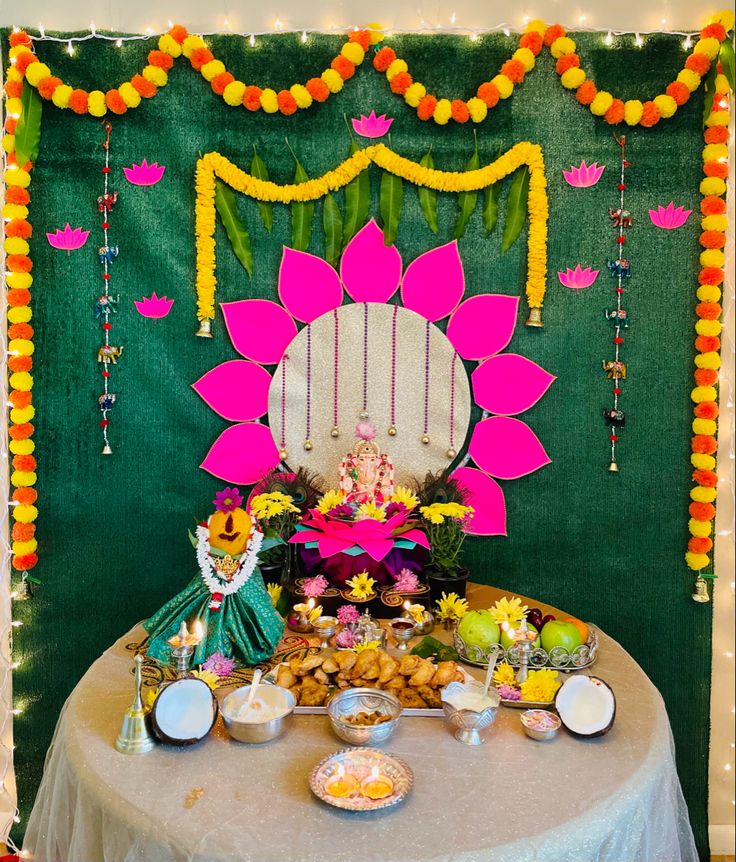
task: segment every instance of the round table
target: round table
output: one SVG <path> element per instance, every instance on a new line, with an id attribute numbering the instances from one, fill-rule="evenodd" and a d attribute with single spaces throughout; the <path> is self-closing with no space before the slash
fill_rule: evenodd
<path id="1" fill-rule="evenodd" d="M 582 741 L 561 730 L 554 740 L 542 743 L 529 740 L 522 731 L 518 710 L 502 707 L 484 745 L 470 748 L 457 742 L 439 718 L 404 718 L 385 748 L 410 763 L 416 778 L 410 797 L 394 810 L 355 814 L 330 808 L 311 795 L 307 778 L 316 761 L 345 745 L 333 735 L 326 716 L 297 715 L 286 735 L 266 745 L 250 746 L 230 740 L 219 719 L 213 734 L 197 746 L 179 749 L 160 745 L 147 755 L 125 756 L 113 748 L 123 713 L 132 700 L 131 653 L 124 645 L 143 633 L 137 629 L 123 637 L 91 666 L 64 706 L 48 756 L 43 780 L 28 824 L 24 848 L 36 862 L 286 862 L 407 862 L 411 860 L 474 862 L 497 860 L 520 862 L 696 862 L 696 852 L 675 767 L 669 723 L 661 697 L 638 665 L 614 640 L 602 634 L 595 672 L 613 687 L 617 700 L 617 720 L 608 736 Z M 469 585 L 470 607 L 487 607 L 503 594 L 496 589 Z"/>

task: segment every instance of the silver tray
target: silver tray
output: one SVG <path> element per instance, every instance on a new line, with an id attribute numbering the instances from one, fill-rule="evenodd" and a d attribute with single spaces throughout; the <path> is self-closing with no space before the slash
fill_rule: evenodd
<path id="1" fill-rule="evenodd" d="M 309 785 L 312 792 L 320 799 L 326 803 L 340 809 L 352 811 L 373 811 L 391 807 L 403 801 L 412 789 L 414 780 L 413 771 L 404 761 L 397 757 L 377 750 L 365 748 L 351 748 L 338 751 L 326 757 L 315 766 L 309 775 Z M 372 800 L 360 795 L 343 798 L 332 797 L 324 791 L 325 782 L 337 773 L 339 765 L 353 774 L 359 781 L 370 775 L 372 768 L 376 767 L 394 782 L 394 788 L 392 794 L 384 799 Z"/>
<path id="2" fill-rule="evenodd" d="M 589 629 L 589 637 L 587 642 L 577 647 L 571 652 L 561 647 L 556 647 L 548 653 L 540 647 L 532 649 L 529 660 L 529 669 L 549 668 L 568 671 L 585 669 L 593 665 L 596 659 L 599 645 L 598 630 L 593 624 L 586 623 Z M 459 655 L 462 662 L 473 666 L 486 668 L 488 664 L 488 656 L 489 650 L 467 645 L 458 633 L 456 628 L 453 632 L 453 644 Z M 513 667 L 519 667 L 517 647 L 512 647 L 507 650 L 494 643 L 493 647 L 498 646 L 498 662 L 506 662 Z"/>

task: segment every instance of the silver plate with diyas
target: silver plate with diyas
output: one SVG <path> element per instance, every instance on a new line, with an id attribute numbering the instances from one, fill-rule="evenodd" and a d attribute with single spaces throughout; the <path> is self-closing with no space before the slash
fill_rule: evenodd
<path id="1" fill-rule="evenodd" d="M 555 647 L 549 653 L 540 647 L 531 649 L 528 664 L 529 669 L 551 668 L 559 670 L 583 670 L 593 665 L 597 657 L 599 644 L 598 629 L 591 624 L 587 624 L 589 631 L 588 641 L 571 651 L 561 647 Z M 497 644 L 493 644 L 488 649 L 466 644 L 455 628 L 453 635 L 453 643 L 462 661 L 473 666 L 486 668 L 488 664 L 489 653 L 498 646 L 498 663 L 506 662 L 513 667 L 519 667 L 519 650 L 515 645 L 507 649 Z"/>
<path id="2" fill-rule="evenodd" d="M 405 799 L 413 787 L 414 777 L 411 768 L 400 758 L 377 750 L 365 748 L 352 748 L 338 751 L 326 757 L 315 766 L 309 776 L 309 788 L 318 798 L 330 805 L 347 811 L 374 811 L 394 806 Z M 372 780 L 384 783 L 387 793 L 379 798 L 371 798 L 366 795 Z M 348 795 L 337 795 L 327 791 L 331 788 L 336 789 L 333 783 L 342 781 L 344 785 L 338 789 Z"/>

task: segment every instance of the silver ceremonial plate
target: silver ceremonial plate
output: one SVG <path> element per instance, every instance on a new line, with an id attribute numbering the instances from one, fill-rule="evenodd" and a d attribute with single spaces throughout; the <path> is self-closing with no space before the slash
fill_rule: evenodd
<path id="1" fill-rule="evenodd" d="M 309 776 L 310 789 L 321 800 L 334 807 L 351 811 L 373 811 L 387 808 L 402 802 L 412 789 L 414 780 L 413 771 L 404 761 L 397 757 L 378 750 L 363 748 L 351 748 L 338 751 L 326 757 L 315 766 Z M 339 774 L 341 770 L 354 776 L 359 783 L 370 776 L 376 766 L 380 774 L 385 775 L 393 781 L 393 791 L 390 796 L 380 799 L 370 799 L 364 796 L 358 791 L 355 795 L 343 798 L 331 796 L 325 790 L 326 783 Z"/>

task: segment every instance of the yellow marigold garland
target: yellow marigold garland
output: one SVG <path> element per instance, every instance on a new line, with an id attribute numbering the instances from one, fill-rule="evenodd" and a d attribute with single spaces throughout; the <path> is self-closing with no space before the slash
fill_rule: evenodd
<path id="1" fill-rule="evenodd" d="M 528 207 L 529 217 L 528 256 L 526 293 L 529 306 L 536 309 L 542 306 L 546 287 L 548 203 L 542 151 L 539 145 L 521 141 L 493 162 L 477 170 L 462 172 L 455 172 L 430 169 L 397 154 L 383 144 L 376 144 L 357 151 L 331 171 L 300 184 L 279 184 L 258 179 L 235 165 L 217 152 L 208 153 L 198 160 L 195 177 L 196 202 L 195 208 L 197 317 L 200 321 L 213 319 L 216 283 L 215 270 L 215 180 L 216 176 L 235 190 L 260 201 L 286 204 L 316 200 L 343 187 L 372 164 L 414 184 L 445 192 L 459 192 L 480 190 L 502 179 L 524 164 L 528 165 L 530 172 Z"/>
<path id="2" fill-rule="evenodd" d="M 13 488 L 12 566 L 24 575 L 38 563 L 35 523 L 37 516 L 35 483 L 37 478 L 33 436 L 35 409 L 32 403 L 33 378 L 31 374 L 34 350 L 30 288 L 32 284 L 30 249 L 27 241 L 32 233 L 32 225 L 27 221 L 32 164 L 18 165 L 15 150 L 15 130 L 22 111 L 21 97 L 23 84 L 23 75 L 11 65 L 7 70 L 4 88 L 7 96 L 5 124 L 2 145 L 5 152 L 4 180 L 6 189 L 5 203 L 2 211 L 7 293 L 9 398 L 11 406 L 9 418 L 9 450 L 13 457 L 10 481 Z M 11 35 L 11 59 L 29 51 L 27 37 L 19 33 Z"/>

